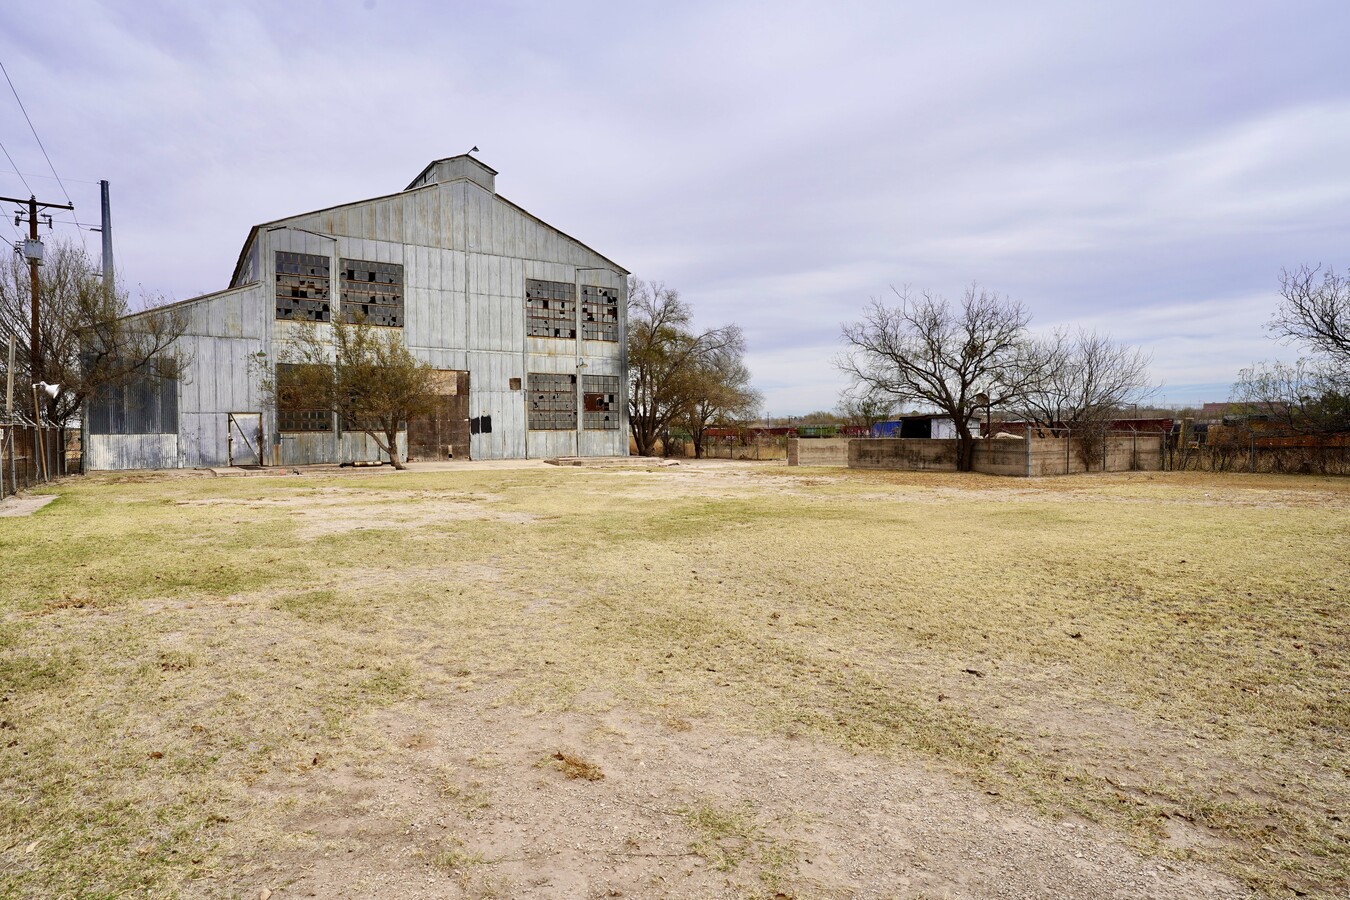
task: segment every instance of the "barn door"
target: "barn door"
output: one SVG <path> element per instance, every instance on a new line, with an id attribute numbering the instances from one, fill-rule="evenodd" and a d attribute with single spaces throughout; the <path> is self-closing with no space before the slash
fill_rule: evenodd
<path id="1" fill-rule="evenodd" d="M 227 464 L 231 466 L 262 466 L 261 448 L 262 440 L 262 413 L 227 413 Z"/>
<path id="2" fill-rule="evenodd" d="M 467 459 L 469 455 L 468 390 L 469 372 L 454 370 L 436 370 L 431 374 L 437 398 L 434 408 L 429 414 L 409 420 L 407 424 L 408 455 L 410 459 L 421 460 Z"/>

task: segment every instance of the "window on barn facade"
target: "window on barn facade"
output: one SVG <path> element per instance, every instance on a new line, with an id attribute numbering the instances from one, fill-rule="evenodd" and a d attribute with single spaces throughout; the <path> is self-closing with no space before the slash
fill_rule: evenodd
<path id="1" fill-rule="evenodd" d="M 575 286 L 571 283 L 526 279 L 526 323 L 527 335 L 534 337 L 576 339 L 575 317 L 576 303 Z"/>
<path id="2" fill-rule="evenodd" d="M 532 430 L 575 430 L 577 422 L 576 395 L 577 377 L 573 374 L 528 373 L 529 395 L 528 428 Z"/>
<path id="3" fill-rule="evenodd" d="M 342 258 L 341 263 L 341 306 L 343 321 L 390 327 L 402 327 L 404 322 L 404 267 L 400 264 L 348 259 Z"/>
<path id="4" fill-rule="evenodd" d="M 283 251 L 277 251 L 275 255 L 276 283 L 276 318 L 312 322 L 331 322 L 330 293 L 330 259 L 324 256 Z"/>
<path id="5" fill-rule="evenodd" d="M 620 390 L 619 376 L 599 376 L 587 375 L 582 378 L 583 392 L 583 423 L 586 430 L 616 430 L 620 428 L 619 394 Z"/>
<path id="6" fill-rule="evenodd" d="M 310 408 L 303 405 L 302 395 L 309 392 L 302 386 L 306 373 L 306 366 L 289 364 L 278 364 L 276 368 L 277 400 L 277 428 L 279 432 L 333 432 L 333 415 L 329 410 Z"/>
<path id="7" fill-rule="evenodd" d="M 594 286 L 582 286 L 582 338 L 588 340 L 619 341 L 618 327 L 619 319 L 618 302 L 619 298 L 618 289 Z"/>

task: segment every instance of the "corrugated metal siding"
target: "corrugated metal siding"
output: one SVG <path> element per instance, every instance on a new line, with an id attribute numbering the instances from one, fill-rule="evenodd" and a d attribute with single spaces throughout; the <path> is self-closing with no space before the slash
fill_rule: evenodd
<path id="1" fill-rule="evenodd" d="M 275 253 L 280 250 L 328 256 L 335 275 L 342 256 L 404 265 L 405 340 L 414 354 L 437 368 L 470 372 L 470 416 L 492 416 L 492 433 L 471 436 L 471 455 L 485 459 L 562 455 L 627 455 L 627 403 L 621 432 L 532 432 L 527 438 L 524 389 L 511 390 L 511 379 L 526 380 L 529 372 L 579 372 L 620 375 L 626 390 L 626 322 L 621 314 L 619 343 L 525 338 L 524 282 L 527 277 L 626 289 L 626 279 L 609 262 L 474 183 L 460 181 L 429 186 L 365 203 L 295 217 L 260 230 L 245 256 L 244 272 L 257 278 L 258 284 L 205 298 L 185 307 L 192 327 L 181 343 L 191 358 L 180 389 L 179 465 L 196 466 L 226 464 L 226 413 L 264 411 L 264 442 L 269 463 L 277 451 L 284 465 L 374 457 L 374 449 L 349 436 L 315 434 L 289 436 L 279 445 L 274 412 L 264 410 L 259 384 L 260 364 L 272 365 L 293 324 L 275 321 Z M 336 305 L 341 287 L 336 276 L 330 284 L 330 296 Z M 118 460 L 126 467 L 145 464 L 130 456 Z"/>
<path id="2" fill-rule="evenodd" d="M 88 435 L 85 451 L 88 469 L 93 470 L 102 470 L 136 468 L 179 468 L 179 436 L 175 434 L 135 434 L 131 435 Z"/>
<path id="3" fill-rule="evenodd" d="M 304 465 L 386 460 L 387 456 L 379 448 L 375 441 L 363 433 L 345 432 L 341 435 L 317 432 L 289 432 L 280 434 L 280 465 Z M 400 453 L 406 456 L 406 433 L 400 431 L 397 440 Z"/>

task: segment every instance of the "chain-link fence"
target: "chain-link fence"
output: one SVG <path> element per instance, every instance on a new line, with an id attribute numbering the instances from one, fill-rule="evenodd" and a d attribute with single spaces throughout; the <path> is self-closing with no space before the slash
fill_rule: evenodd
<path id="1" fill-rule="evenodd" d="M 731 435 L 710 435 L 705 437 L 703 445 L 703 459 L 750 460 L 786 460 L 788 436 L 764 434 L 742 437 Z M 666 455 L 681 458 L 695 457 L 695 449 L 691 436 L 674 432 L 669 437 L 669 450 Z"/>
<path id="2" fill-rule="evenodd" d="M 0 499 L 80 470 L 79 430 L 46 426 L 40 427 L 16 422 L 11 424 L 0 424 Z"/>
<path id="3" fill-rule="evenodd" d="M 1182 471 L 1245 472 L 1252 473 L 1350 475 L 1350 434 L 1287 434 L 1229 426 L 1215 427 L 1202 434 L 1172 435 L 1165 452 L 1165 465 L 1167 469 Z"/>

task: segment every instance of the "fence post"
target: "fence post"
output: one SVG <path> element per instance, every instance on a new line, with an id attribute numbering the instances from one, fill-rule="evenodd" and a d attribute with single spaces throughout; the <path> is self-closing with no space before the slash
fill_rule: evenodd
<path id="1" fill-rule="evenodd" d="M 1255 473 L 1256 469 L 1256 456 L 1255 433 L 1253 430 L 1250 435 L 1249 468 L 1249 472 Z"/>
<path id="2" fill-rule="evenodd" d="M 1065 445 L 1066 449 L 1064 474 L 1067 475 L 1071 474 L 1071 429 L 1065 428 Z"/>

